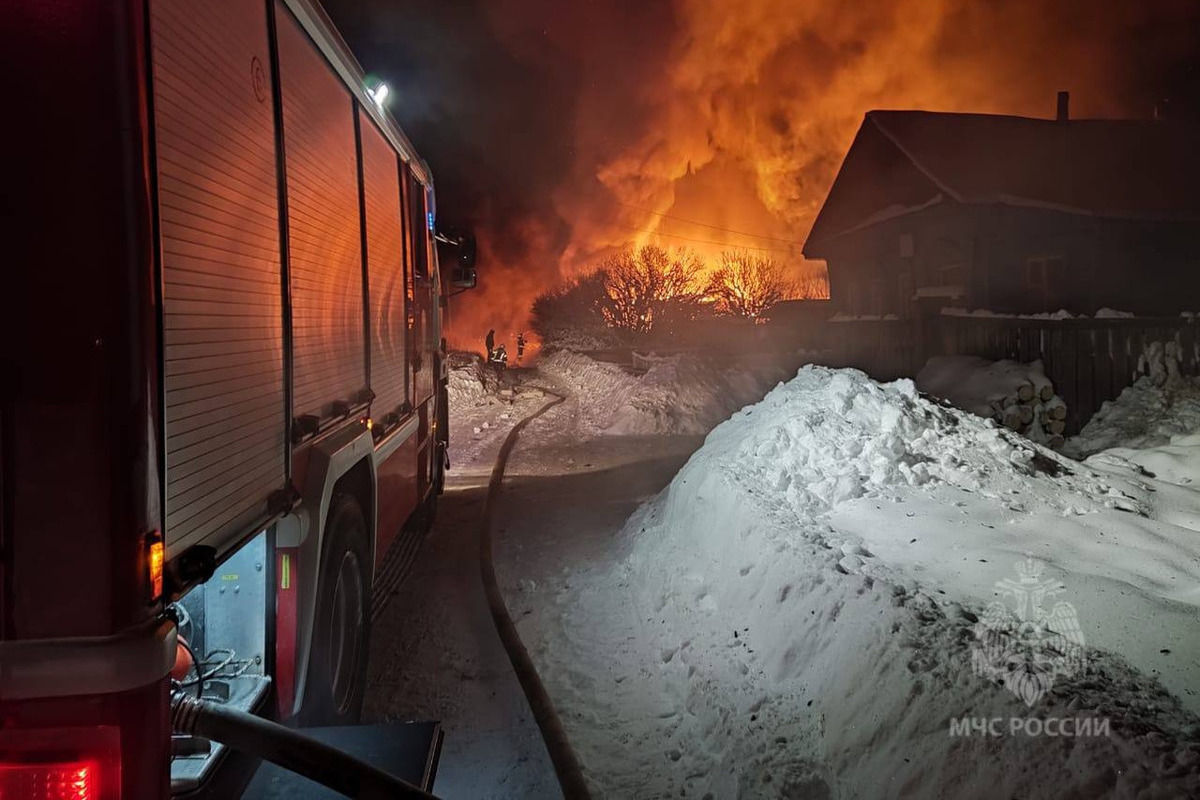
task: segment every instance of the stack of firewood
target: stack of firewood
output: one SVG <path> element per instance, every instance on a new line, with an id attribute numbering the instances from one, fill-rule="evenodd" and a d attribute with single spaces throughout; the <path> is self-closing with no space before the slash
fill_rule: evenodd
<path id="1" fill-rule="evenodd" d="M 986 418 L 991 418 L 1004 427 L 1022 434 L 1032 440 L 1056 449 L 1063 445 L 1067 413 L 1066 403 L 1057 394 L 1040 361 L 1025 363 L 1009 360 L 994 361 L 974 356 L 941 356 L 930 358 L 914 379 L 918 389 L 927 394 L 947 401 L 957 407 Z"/>
<path id="2" fill-rule="evenodd" d="M 1058 450 L 1063 444 L 1067 413 L 1066 403 L 1055 392 L 1051 381 L 1043 376 L 1034 376 L 1041 379 L 1020 384 L 1012 394 L 991 400 L 992 416 L 1002 426 Z"/>

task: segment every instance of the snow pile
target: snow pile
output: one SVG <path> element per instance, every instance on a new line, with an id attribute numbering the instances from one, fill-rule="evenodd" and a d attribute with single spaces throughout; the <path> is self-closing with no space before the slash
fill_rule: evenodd
<path id="1" fill-rule="evenodd" d="M 795 379 L 772 390 L 760 403 L 740 411 L 710 434 L 704 449 L 713 453 L 711 466 L 736 483 L 772 502 L 785 504 L 790 512 L 803 520 L 858 497 L 896 497 L 908 488 L 934 481 L 995 498 L 1039 473 L 1055 473 L 1061 489 L 1094 494 L 1101 480 L 1065 471 L 1066 463 L 997 428 L 990 421 L 924 400 L 909 379 L 881 385 L 856 370 L 838 370 L 812 366 L 801 369 Z M 1067 493 L 1051 493 L 1040 499 L 1058 512 L 1074 503 Z M 1104 504 L 1112 508 L 1118 500 L 1106 497 Z"/>
<path id="2" fill-rule="evenodd" d="M 686 354 L 659 358 L 643 373 L 566 350 L 560 350 L 543 356 L 539 363 L 540 372 L 558 381 L 568 393 L 578 400 L 585 434 L 632 435 L 702 435 L 738 408 L 761 397 L 766 388 L 783 376 L 777 368 L 721 367 L 706 358 Z"/>
<path id="3" fill-rule="evenodd" d="M 454 474 L 467 474 L 479 469 L 490 471 L 491 461 L 508 431 L 523 417 L 544 401 L 544 391 L 538 386 L 524 383 L 530 371 L 519 369 L 500 370 L 487 366 L 478 354 L 452 351 L 448 357 L 449 438 L 450 458 Z"/>
<path id="4" fill-rule="evenodd" d="M 449 354 L 447 363 L 448 369 L 448 383 L 447 388 L 449 401 L 452 409 L 462 409 L 486 403 L 488 392 L 483 375 L 485 369 L 481 357 L 473 353 L 455 352 Z"/>
<path id="5" fill-rule="evenodd" d="M 1168 444 L 1173 437 L 1200 432 L 1200 378 L 1176 376 L 1157 385 L 1153 376 L 1147 374 L 1127 388 L 1114 400 L 1105 402 L 1078 435 L 1068 441 L 1063 451 L 1074 457 L 1082 458 L 1113 447 L 1149 448 Z"/>
<path id="6" fill-rule="evenodd" d="M 1040 797 L 1118 795 L 1182 796 L 1200 792 L 1200 628 L 1195 607 L 1200 603 L 1200 500 L 1193 490 L 1156 481 L 1128 459 L 1080 466 L 974 416 L 924 400 L 908 380 L 880 386 L 858 371 L 809 367 L 715 429 L 663 493 L 633 516 L 626 527 L 628 558 L 614 569 L 585 571 L 573 579 L 560 638 L 543 644 L 548 676 L 589 776 L 608 796 L 825 797 L 921 796 Z M 995 588 L 1027 554 L 1070 591 L 1089 650 L 1085 669 L 1055 674 L 1052 688 L 1032 706 L 973 669 L 973 643 L 986 607 L 1004 598 Z M 1107 720 L 1106 735 L 1048 738 L 1013 732 L 1012 720 Z M 954 734 L 951 721 L 1002 719 L 1002 735 Z"/>

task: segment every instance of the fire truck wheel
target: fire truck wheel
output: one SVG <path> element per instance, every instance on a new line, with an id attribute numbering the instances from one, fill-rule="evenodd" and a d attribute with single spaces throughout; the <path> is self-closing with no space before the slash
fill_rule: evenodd
<path id="1" fill-rule="evenodd" d="M 365 689 L 370 627 L 370 564 L 365 519 L 358 502 L 351 495 L 336 495 L 333 500 L 328 516 L 319 581 L 316 612 L 305 693 L 303 720 L 305 725 L 340 725 L 357 723 L 361 712 Z"/>
<path id="2" fill-rule="evenodd" d="M 444 492 L 445 482 L 445 454 L 448 447 L 449 429 L 449 405 L 447 385 L 443 383 L 439 393 L 437 414 L 438 432 L 437 440 L 440 450 L 435 457 L 438 461 L 435 465 L 436 475 L 435 494 L 439 495 Z"/>

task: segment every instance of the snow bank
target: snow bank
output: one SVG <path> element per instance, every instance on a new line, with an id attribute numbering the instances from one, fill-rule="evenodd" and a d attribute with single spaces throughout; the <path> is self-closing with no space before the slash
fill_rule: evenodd
<path id="1" fill-rule="evenodd" d="M 612 796 L 708 795 L 714 797 L 873 796 L 1086 797 L 1104 794 L 1178 796 L 1200 791 L 1200 628 L 1195 607 L 1200 604 L 1199 503 L 1193 490 L 1155 481 L 1125 458 L 1082 467 L 974 416 L 924 400 L 908 380 L 880 386 L 858 371 L 809 367 L 715 429 L 663 493 L 628 522 L 628 560 L 577 588 L 563 624 L 566 642 L 596 648 L 596 663 L 577 663 L 557 680 L 572 687 L 561 698 L 590 777 Z M 1072 593 L 1089 652 L 1086 669 L 1060 675 L 1035 707 L 972 668 L 977 630 L 1001 596 L 996 588 L 1028 554 Z M 1105 736 L 1048 738 L 1008 733 L 1011 719 L 1110 720 Z M 953 735 L 951 720 L 1003 718 L 1006 734 L 997 737 Z"/>
<path id="2" fill-rule="evenodd" d="M 483 374 L 484 368 L 481 357 L 472 353 L 455 352 L 448 355 L 448 396 L 452 409 L 462 409 L 486 403 L 488 393 Z"/>
<path id="3" fill-rule="evenodd" d="M 1079 459 L 1113 447 L 1147 448 L 1168 444 L 1172 437 L 1200 432 L 1200 378 L 1176 376 L 1157 385 L 1155 376 L 1147 375 L 1122 391 L 1116 399 L 1104 403 L 1078 435 L 1067 441 L 1064 452 Z"/>
<path id="4" fill-rule="evenodd" d="M 629 435 L 651 434 L 666 435 L 697 435 L 706 433 L 738 408 L 761 397 L 765 389 L 784 375 L 778 368 L 721 367 L 702 357 L 691 355 L 674 355 L 656 360 L 645 373 L 640 374 L 620 365 L 599 361 L 575 352 L 560 350 L 543 356 L 539 363 L 540 372 L 560 382 L 579 403 L 584 431 L 588 434 Z"/>
<path id="5" fill-rule="evenodd" d="M 485 365 L 478 354 L 452 351 L 448 356 L 449 440 L 451 464 L 455 474 L 463 475 L 479 470 L 489 471 L 497 450 L 508 431 L 523 417 L 544 401 L 542 388 L 526 384 L 524 380 L 529 374 L 528 370 L 516 369 L 498 370 Z"/>

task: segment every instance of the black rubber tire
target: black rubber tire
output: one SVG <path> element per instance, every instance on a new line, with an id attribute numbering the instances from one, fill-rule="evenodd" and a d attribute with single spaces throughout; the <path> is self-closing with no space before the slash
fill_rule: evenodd
<path id="1" fill-rule="evenodd" d="M 371 577 L 370 551 L 364 514 L 354 496 L 341 494 L 334 497 L 327 518 L 319 578 L 316 610 L 301 721 L 306 727 L 357 724 L 361 714 L 365 690 L 370 641 Z M 357 602 L 358 614 L 352 612 Z"/>
<path id="2" fill-rule="evenodd" d="M 438 396 L 438 407 L 436 416 L 438 429 L 435 445 L 438 449 L 434 457 L 435 462 L 434 466 L 436 477 L 434 488 L 435 495 L 441 495 L 444 491 L 446 478 L 444 464 L 445 451 L 448 447 L 449 429 L 449 416 L 448 387 L 443 383 Z"/>

